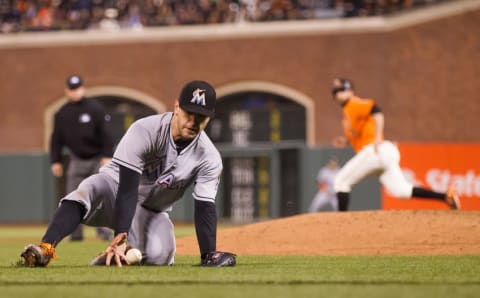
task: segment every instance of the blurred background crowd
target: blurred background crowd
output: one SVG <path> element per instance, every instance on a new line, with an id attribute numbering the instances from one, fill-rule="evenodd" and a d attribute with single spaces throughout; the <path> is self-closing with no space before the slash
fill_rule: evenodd
<path id="1" fill-rule="evenodd" d="M 354 17 L 384 15 L 412 9 L 423 6 L 452 0 L 0 0 L 0 32 L 5 33 L 29 31 L 72 30 L 88 30 L 92 29 L 115 30 L 124 28 L 140 30 L 145 27 L 180 25 L 209 24 L 228 23 L 315 19 L 339 17 Z"/>

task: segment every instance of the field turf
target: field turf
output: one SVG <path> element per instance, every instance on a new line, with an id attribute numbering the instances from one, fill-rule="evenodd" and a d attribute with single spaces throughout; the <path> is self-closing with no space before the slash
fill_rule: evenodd
<path id="1" fill-rule="evenodd" d="M 480 297 L 480 256 L 359 256 L 326 257 L 300 256 L 238 256 L 238 266 L 231 268 L 205 268 L 197 266 L 199 257 L 185 256 L 177 256 L 175 265 L 170 267 L 132 266 L 122 268 L 88 267 L 88 262 L 94 255 L 105 248 L 106 243 L 95 239 L 93 229 L 87 228 L 87 240 L 83 243 L 64 241 L 57 249 L 58 258 L 48 268 L 17 268 L 15 264 L 24 245 L 31 242 L 36 242 L 43 232 L 45 227 L 24 227 L 2 226 L 0 230 L 0 297 L 103 297 L 277 297 L 367 297 L 371 298 L 382 297 Z M 176 228 L 178 237 L 195 233 L 190 226 Z"/>

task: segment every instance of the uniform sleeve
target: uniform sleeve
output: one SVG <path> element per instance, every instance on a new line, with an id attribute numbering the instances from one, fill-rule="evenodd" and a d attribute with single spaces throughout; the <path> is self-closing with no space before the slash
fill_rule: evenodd
<path id="1" fill-rule="evenodd" d="M 220 177 L 223 167 L 220 156 L 215 161 L 208 163 L 210 164 L 201 168 L 194 183 L 193 196 L 196 200 L 209 202 L 214 203 L 216 195 L 217 195 L 218 187 L 220 181 Z"/>
<path id="2" fill-rule="evenodd" d="M 116 235 L 120 233 L 128 233 L 135 211 L 138 194 L 138 190 L 140 175 L 136 172 L 128 168 L 119 165 L 119 184 L 115 204 L 114 229 Z"/>
<path id="3" fill-rule="evenodd" d="M 200 250 L 200 253 L 202 257 L 208 253 L 216 250 L 216 242 L 217 220 L 215 204 L 210 202 L 195 200 L 194 214 L 194 218 L 196 234 Z"/>
<path id="4" fill-rule="evenodd" d="M 381 113 L 382 111 L 380 107 L 376 104 L 375 103 L 371 109 L 370 114 L 372 115 L 377 113 Z"/>
<path id="5" fill-rule="evenodd" d="M 142 126 L 139 122 L 135 122 L 130 127 L 120 141 L 116 149 L 113 157 L 113 161 L 118 164 L 134 171 L 142 175 L 145 163 L 143 159 L 144 154 L 152 147 L 152 140 L 151 136 L 145 127 Z"/>
<path id="6" fill-rule="evenodd" d="M 193 188 L 194 206 L 194 219 L 197 239 L 199 246 L 202 259 L 207 253 L 216 251 L 216 242 L 217 220 L 215 200 L 217 193 L 220 180 L 220 176 L 223 169 L 222 159 L 218 151 L 212 146 L 206 149 L 207 154 L 200 159 L 205 161 L 201 165 L 195 179 Z"/>
<path id="7" fill-rule="evenodd" d="M 357 111 L 360 117 L 362 117 L 362 118 L 371 114 L 372 110 L 375 105 L 375 102 L 372 100 L 365 100 L 363 101 L 359 101 L 356 108 L 357 108 Z"/>
<path id="8" fill-rule="evenodd" d="M 51 163 L 60 162 L 62 161 L 62 148 L 64 144 L 63 136 L 62 135 L 60 130 L 61 126 L 59 122 L 59 117 L 57 113 L 54 117 L 54 128 L 51 136 L 50 143 L 50 155 Z"/>

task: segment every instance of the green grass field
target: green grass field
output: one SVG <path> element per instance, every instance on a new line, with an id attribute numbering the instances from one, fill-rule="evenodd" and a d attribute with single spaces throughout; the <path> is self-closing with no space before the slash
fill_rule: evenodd
<path id="1" fill-rule="evenodd" d="M 43 232 L 45 227 L 0 227 L 0 297 L 157 297 L 330 297 L 449 297 L 480 297 L 480 256 L 430 256 L 426 257 L 414 256 L 371 256 L 326 257 L 298 256 L 291 257 L 275 256 L 238 256 L 238 266 L 231 268 L 205 268 L 197 266 L 199 258 L 188 256 L 177 256 L 175 265 L 171 267 L 131 266 L 122 268 L 90 267 L 87 264 L 94 255 L 105 248 L 107 243 L 94 239 L 94 230 L 86 228 L 87 240 L 82 243 L 64 241 L 57 249 L 58 258 L 48 268 L 21 268 L 14 266 L 24 245 L 30 242 L 36 242 Z M 193 234 L 193 229 L 189 226 L 176 228 L 178 237 Z"/>

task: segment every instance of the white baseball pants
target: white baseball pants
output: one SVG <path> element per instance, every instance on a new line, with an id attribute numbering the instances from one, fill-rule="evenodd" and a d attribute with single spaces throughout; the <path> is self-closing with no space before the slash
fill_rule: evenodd
<path id="1" fill-rule="evenodd" d="M 379 174 L 379 178 L 381 183 L 392 196 L 399 198 L 410 198 L 412 194 L 413 185 L 407 181 L 403 174 L 399 165 L 400 158 L 400 154 L 396 145 L 389 141 L 384 141 L 378 145 L 378 152 L 375 152 L 373 144 L 369 144 L 362 149 L 341 168 L 335 179 L 334 188 L 336 192 L 350 192 L 353 185 L 354 185 L 367 176 L 373 174 Z"/>

